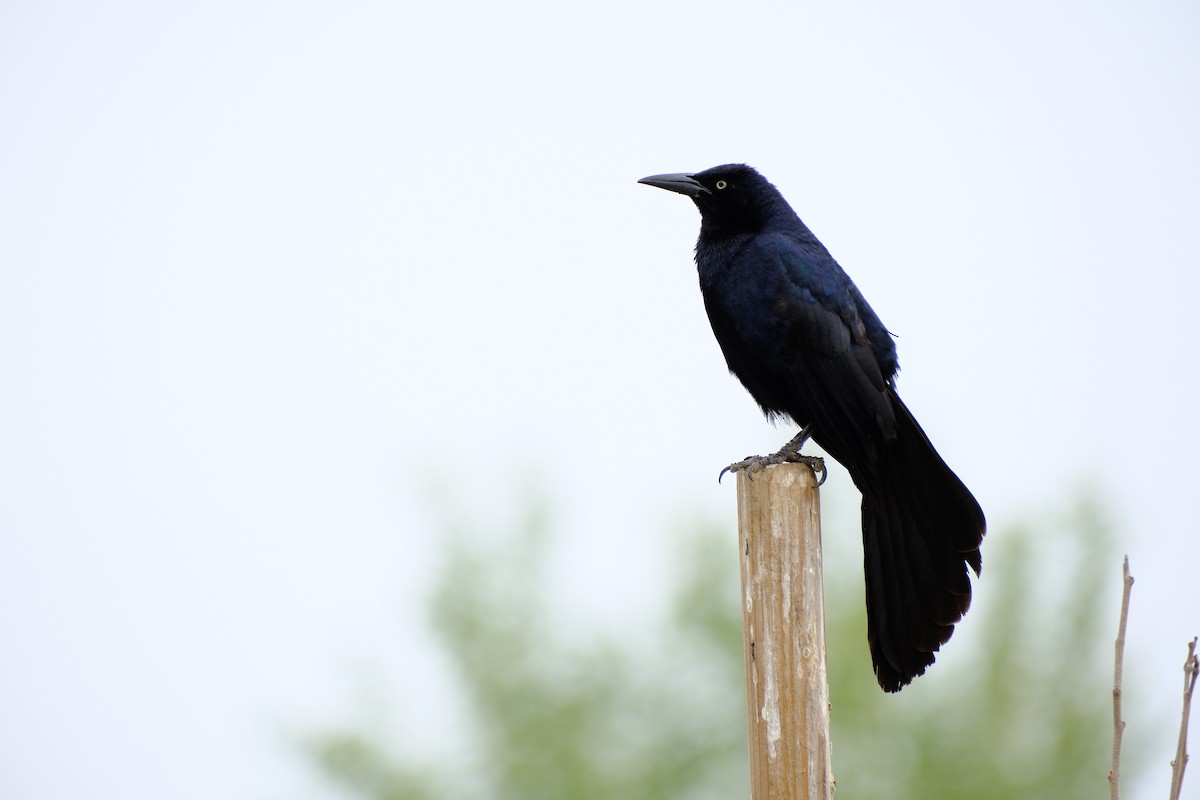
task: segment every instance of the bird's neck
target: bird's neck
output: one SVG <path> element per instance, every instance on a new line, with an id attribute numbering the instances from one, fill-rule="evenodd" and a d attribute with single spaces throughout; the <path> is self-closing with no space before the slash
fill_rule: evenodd
<path id="1" fill-rule="evenodd" d="M 757 233 L 719 228 L 706 228 L 702 225 L 700 235 L 696 246 L 695 255 L 701 286 L 705 288 L 711 287 L 718 283 L 729 270 L 730 265 L 737 263 L 738 256 L 752 243 Z"/>

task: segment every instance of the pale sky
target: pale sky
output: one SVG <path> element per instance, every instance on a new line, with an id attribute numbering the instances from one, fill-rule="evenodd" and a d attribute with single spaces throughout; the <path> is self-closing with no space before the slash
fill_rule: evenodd
<path id="1" fill-rule="evenodd" d="M 1184 641 L 1200 632 L 1196 299 L 1200 294 L 1200 12 L 1193 3 L 825 3 L 608 2 L 590 8 L 564 3 L 46 3 L 0 6 L 0 760 L 0 796 L 7 798 L 288 798 L 321 796 L 286 738 L 353 705 L 356 675 L 369 672 L 400 693 L 421 682 L 421 598 L 440 551 L 426 496 L 438 485 L 481 519 L 506 516 L 535 483 L 554 499 L 562 529 L 572 533 L 563 582 L 597 606 L 642 592 L 655 558 L 630 565 L 629 548 L 655 549 L 666 523 L 692 511 L 733 521 L 733 488 L 714 479 L 728 461 L 777 448 L 793 431 L 772 429 L 725 368 L 703 313 L 691 257 L 699 216 L 685 199 L 635 184 L 639 177 L 745 160 L 773 180 L 854 279 L 899 341 L 901 395 L 987 512 L 992 532 L 1066 499 L 1084 482 L 1100 487 L 1137 576 L 1129 645 L 1147 684 L 1145 704 L 1175 709 Z M 851 520 L 857 499 L 837 472 L 826 495 Z M 1166 796 L 1164 767 L 1139 796 Z"/>

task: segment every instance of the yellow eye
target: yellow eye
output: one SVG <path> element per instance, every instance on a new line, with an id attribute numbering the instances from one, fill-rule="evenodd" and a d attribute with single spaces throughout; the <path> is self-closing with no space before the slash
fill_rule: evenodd
<path id="1" fill-rule="evenodd" d="M 718 190 L 722 190 L 728 187 L 728 183 L 724 180 L 719 180 L 714 184 Z"/>

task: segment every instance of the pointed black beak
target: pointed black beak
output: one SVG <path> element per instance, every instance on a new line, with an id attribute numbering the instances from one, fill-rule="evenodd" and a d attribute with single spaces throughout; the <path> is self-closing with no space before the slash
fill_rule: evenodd
<path id="1" fill-rule="evenodd" d="M 644 184 L 686 195 L 693 198 L 697 197 L 702 194 L 711 194 L 710 190 L 694 179 L 691 174 L 677 173 L 654 175 L 640 179 L 638 183 Z"/>

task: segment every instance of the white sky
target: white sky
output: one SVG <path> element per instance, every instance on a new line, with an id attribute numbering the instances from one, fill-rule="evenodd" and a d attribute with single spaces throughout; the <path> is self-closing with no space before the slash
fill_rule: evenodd
<path id="1" fill-rule="evenodd" d="M 1094 482 L 1110 504 L 1137 577 L 1130 648 L 1162 705 L 1174 712 L 1184 640 L 1200 631 L 1196 313 L 1200 187 L 1200 12 L 1193 3 L 825 3 L 606 2 L 590 9 L 571 4 L 70 3 L 49 1 L 0 5 L 0 751 L 0 797 L 272 798 L 312 796 L 314 785 L 285 739 L 351 706 L 356 674 L 377 671 L 401 691 L 420 691 L 419 602 L 439 550 L 425 497 L 442 483 L 481 520 L 517 506 L 531 482 L 545 484 L 573 538 L 565 579 L 584 600 L 637 597 L 663 524 L 690 509 L 733 520 L 733 484 L 714 481 L 722 464 L 783 443 L 725 369 L 703 314 L 690 257 L 699 218 L 685 199 L 635 184 L 644 175 L 746 160 L 775 181 L 900 338 L 901 392 L 943 454 L 981 500 L 994 531 Z M 1165 796 L 1165 766 L 1144 796 Z"/>

